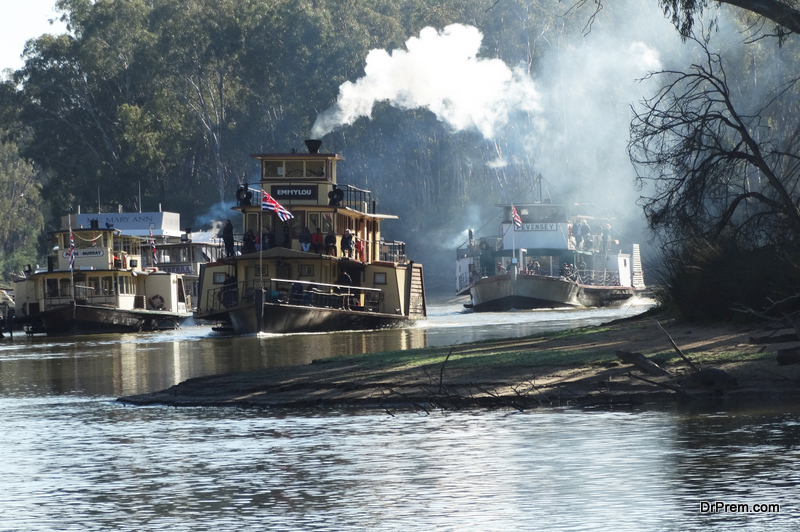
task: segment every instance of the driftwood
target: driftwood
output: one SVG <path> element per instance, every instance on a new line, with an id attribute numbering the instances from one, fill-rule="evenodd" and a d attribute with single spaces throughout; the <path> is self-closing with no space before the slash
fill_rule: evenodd
<path id="1" fill-rule="evenodd" d="M 640 353 L 633 353 L 631 352 L 618 350 L 616 352 L 616 356 L 625 363 L 633 365 L 645 372 L 651 375 L 658 376 L 670 375 L 668 372 Z"/>
<path id="2" fill-rule="evenodd" d="M 690 367 L 694 372 L 698 372 L 699 368 L 685 355 L 677 345 L 672 338 L 661 325 L 656 319 L 653 320 L 660 331 L 666 335 L 674 349 L 681 357 Z"/>
<path id="3" fill-rule="evenodd" d="M 782 349 L 777 351 L 777 364 L 780 366 L 791 365 L 796 364 L 800 364 L 800 348 L 795 347 L 795 348 Z"/>
<path id="4" fill-rule="evenodd" d="M 684 397 L 691 397 L 687 393 L 678 387 L 667 383 L 663 383 L 650 380 L 632 373 L 628 372 L 629 376 L 656 386 L 659 386 L 673 391 Z"/>

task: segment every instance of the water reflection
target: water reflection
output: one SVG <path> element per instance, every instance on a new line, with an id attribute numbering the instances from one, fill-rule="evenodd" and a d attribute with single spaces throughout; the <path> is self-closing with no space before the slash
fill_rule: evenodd
<path id="1" fill-rule="evenodd" d="M 515 337 L 585 325 L 594 325 L 645 310 L 647 305 L 620 309 L 528 311 L 505 313 L 474 313 L 465 311 L 461 303 L 431 306 L 428 320 L 419 322 L 415 327 L 394 330 L 343 332 L 324 334 L 268 335 L 237 337 L 216 335 L 209 327 L 189 327 L 176 331 L 139 334 L 55 338 L 18 336 L 0 343 L 0 392 L 13 395 L 70 394 L 116 397 L 163 389 L 193 377 L 309 363 L 313 360 L 326 357 L 447 345 L 494 338 Z"/>

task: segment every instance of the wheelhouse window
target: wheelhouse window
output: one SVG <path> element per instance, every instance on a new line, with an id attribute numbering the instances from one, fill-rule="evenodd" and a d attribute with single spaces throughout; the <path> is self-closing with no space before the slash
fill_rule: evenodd
<path id="1" fill-rule="evenodd" d="M 284 177 L 284 168 L 283 161 L 263 161 L 262 166 L 262 178 L 275 178 Z"/>

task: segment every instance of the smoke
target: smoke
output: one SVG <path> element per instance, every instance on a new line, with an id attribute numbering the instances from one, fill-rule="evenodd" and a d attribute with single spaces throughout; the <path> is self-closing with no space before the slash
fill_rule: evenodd
<path id="1" fill-rule="evenodd" d="M 425 108 L 458 131 L 474 127 L 486 138 L 492 138 L 497 130 L 508 123 L 513 113 L 539 110 L 539 96 L 531 79 L 519 68 L 511 68 L 499 59 L 483 59 L 477 57 L 483 37 L 476 27 L 453 24 L 439 32 L 430 27 L 423 29 L 418 38 L 412 37 L 406 43 L 406 50 L 395 50 L 390 54 L 383 50 L 371 50 L 366 59 L 365 76 L 354 82 L 346 82 L 340 86 L 337 104 L 319 115 L 312 130 L 312 138 L 320 138 L 338 127 L 351 124 L 360 117 L 371 117 L 373 106 L 378 102 L 386 101 L 401 109 Z"/>
<path id="2" fill-rule="evenodd" d="M 241 214 L 231 209 L 236 206 L 236 202 L 219 202 L 211 207 L 207 213 L 197 217 L 193 225 L 201 230 L 209 230 L 219 232 L 224 224 L 224 220 L 230 219 L 235 227 L 240 226 Z"/>

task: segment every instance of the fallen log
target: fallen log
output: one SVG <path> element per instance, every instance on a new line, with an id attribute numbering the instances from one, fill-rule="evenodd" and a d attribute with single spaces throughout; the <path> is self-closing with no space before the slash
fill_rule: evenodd
<path id="1" fill-rule="evenodd" d="M 618 350 L 616 353 L 617 358 L 628 364 L 634 365 L 635 366 L 646 373 L 656 376 L 665 376 L 670 374 L 668 372 L 640 353 L 636 353 Z"/>
<path id="2" fill-rule="evenodd" d="M 795 342 L 800 341 L 800 339 L 796 333 L 792 333 L 788 334 L 784 334 L 771 336 L 749 337 L 748 343 L 757 345 L 764 344 L 782 343 Z"/>

